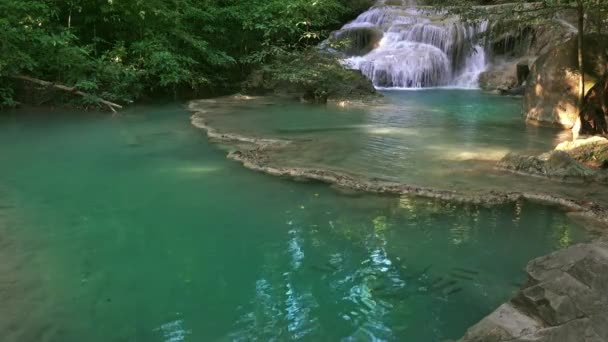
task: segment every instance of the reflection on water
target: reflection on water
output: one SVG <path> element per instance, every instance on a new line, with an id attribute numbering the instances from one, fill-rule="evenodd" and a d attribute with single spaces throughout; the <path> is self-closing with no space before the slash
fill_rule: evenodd
<path id="1" fill-rule="evenodd" d="M 508 298 L 524 281 L 523 274 L 513 265 L 524 264 L 527 256 L 512 253 L 513 243 L 521 238 L 530 238 L 535 241 L 517 242 L 518 251 L 559 248 L 573 234 L 580 240 L 582 234 L 563 215 L 544 211 L 543 207 L 523 202 L 492 209 L 433 201 L 416 200 L 404 197 L 382 209 L 355 199 L 349 212 L 322 211 L 329 202 L 315 195 L 309 202 L 285 213 L 286 221 L 285 245 L 277 255 L 275 250 L 265 258 L 264 272 L 256 282 L 254 299 L 239 309 L 241 313 L 230 336 L 233 340 L 266 339 L 317 339 L 329 336 L 351 340 L 397 340 L 405 338 L 428 341 L 437 341 L 460 336 L 459 325 L 475 321 L 476 312 L 491 311 L 493 300 Z M 551 236 L 541 237 L 545 234 L 538 226 L 553 226 Z"/>
<path id="2" fill-rule="evenodd" d="M 294 183 L 255 173 L 225 159 L 225 152 L 207 143 L 205 136 L 189 125 L 187 113 L 177 106 L 134 108 L 115 120 L 104 116 L 56 113 L 47 119 L 25 114 L 0 120 L 0 296 L 0 335 L 3 341 L 125 341 L 376 340 L 440 341 L 456 337 L 510 296 L 524 279 L 523 267 L 529 259 L 585 239 L 585 233 L 557 209 L 524 202 L 491 208 L 403 197 L 343 196 L 327 186 Z M 347 137 L 331 151 L 336 163 L 358 160 L 350 151 L 368 149 L 371 137 L 361 134 L 373 126 L 355 124 L 361 141 Z M 333 120 L 336 128 L 352 124 L 352 118 L 364 119 L 373 114 L 363 111 L 344 111 L 329 119 L 328 112 L 311 110 L 307 127 L 321 127 Z M 284 117 L 283 129 L 305 127 L 296 121 Z M 427 133 L 398 135 L 424 139 Z M 322 141 L 326 132 L 308 136 Z M 377 147 L 378 155 L 389 152 Z"/>

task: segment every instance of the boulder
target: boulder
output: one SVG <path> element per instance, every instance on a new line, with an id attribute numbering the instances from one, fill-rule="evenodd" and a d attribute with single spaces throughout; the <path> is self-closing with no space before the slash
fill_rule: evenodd
<path id="1" fill-rule="evenodd" d="M 507 62 L 492 64 L 488 69 L 480 74 L 479 79 L 479 85 L 481 89 L 489 91 L 495 91 L 493 90 L 504 91 L 516 87 L 518 83 L 516 66 L 518 62 L 516 61 Z"/>
<path id="2" fill-rule="evenodd" d="M 579 83 L 580 73 L 578 69 L 578 61 L 577 52 L 578 38 L 574 38 L 555 47 L 545 54 L 538 58 L 531 68 L 524 95 L 524 114 L 527 120 L 534 121 L 544 124 L 561 126 L 568 129 L 572 128 L 577 120 L 580 109 L 578 103 Z M 608 36 L 594 34 L 585 36 L 585 46 L 584 50 L 586 89 L 591 88 L 606 71 L 608 64 Z"/>
<path id="3" fill-rule="evenodd" d="M 271 64 L 265 66 L 261 69 L 254 71 L 242 85 L 242 93 L 249 95 L 281 94 L 294 97 L 306 102 L 325 103 L 329 100 L 370 99 L 380 96 L 375 90 L 370 80 L 356 70 L 346 69 L 335 56 L 316 52 L 307 52 L 294 54 L 282 59 L 278 59 Z"/>
<path id="4" fill-rule="evenodd" d="M 513 95 L 520 95 L 521 90 L 519 88 L 525 83 L 530 71 L 527 58 L 523 58 L 519 59 L 500 62 L 492 64 L 488 69 L 480 74 L 479 81 L 480 88 L 484 90 L 491 91 L 497 90 L 504 94 Z"/>
<path id="5" fill-rule="evenodd" d="M 555 180 L 567 182 L 599 181 L 603 182 L 603 179 L 598 172 L 580 163 L 566 152 L 562 151 L 553 151 L 537 156 L 520 155 L 515 153 L 509 153 L 498 162 L 497 167 L 500 169 L 531 176 L 543 177 Z"/>
<path id="6" fill-rule="evenodd" d="M 603 137 L 595 136 L 585 139 L 581 139 L 570 142 L 564 142 L 559 144 L 555 149 L 561 151 L 565 151 L 576 160 L 588 166 L 593 168 L 608 169 L 608 139 Z"/>
<path id="7" fill-rule="evenodd" d="M 608 341 L 608 243 L 598 242 L 577 245 L 531 261 L 526 268 L 529 279 L 515 297 L 469 329 L 460 341 L 465 342 L 500 342 L 504 341 L 569 342 L 576 341 L 585 342 Z"/>
<path id="8" fill-rule="evenodd" d="M 489 91 L 498 91 L 503 94 L 520 94 L 519 88 L 526 82 L 530 69 L 530 65 L 535 61 L 537 57 L 547 52 L 552 48 L 572 38 L 576 31 L 572 31 L 572 27 L 564 21 L 558 21 L 551 19 L 532 24 L 523 24 L 517 28 L 505 27 L 499 23 L 495 23 L 491 29 L 488 43 L 490 55 L 492 59 L 488 69 L 481 74 L 479 82 L 482 89 Z M 514 93 L 513 89 L 518 89 Z"/>
<path id="9" fill-rule="evenodd" d="M 379 43 L 383 36 L 383 32 L 379 29 L 375 27 L 353 27 L 340 30 L 334 32 L 325 44 L 326 46 L 347 56 L 361 56 L 366 54 L 378 46 Z"/>

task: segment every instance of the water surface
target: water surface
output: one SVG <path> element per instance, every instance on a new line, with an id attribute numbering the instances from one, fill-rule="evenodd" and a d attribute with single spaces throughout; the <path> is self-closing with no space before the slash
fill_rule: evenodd
<path id="1" fill-rule="evenodd" d="M 295 142 L 286 148 L 272 153 L 270 162 L 277 166 L 310 167 L 344 172 L 367 178 L 374 178 L 411 185 L 466 192 L 484 192 L 489 190 L 551 193 L 570 198 L 584 198 L 608 205 L 608 189 L 604 186 L 584 186 L 561 183 L 534 177 L 520 176 L 495 169 L 496 163 L 509 152 L 534 155 L 552 150 L 558 143 L 572 138 L 570 132 L 551 128 L 526 125 L 521 112 L 521 99 L 487 94 L 477 91 L 457 89 L 431 89 L 414 91 L 385 91 L 383 103 L 360 107 L 323 107 L 266 99 L 239 100 L 225 99 L 214 103 L 202 103 L 198 106 L 205 109 L 208 123 L 221 131 L 236 132 L 252 136 L 286 138 Z"/>
<path id="2" fill-rule="evenodd" d="M 467 328 L 513 294 L 525 279 L 522 269 L 529 259 L 587 238 L 583 230 L 558 209 L 526 202 L 490 208 L 416 199 L 343 194 L 323 185 L 290 182 L 251 172 L 225 159 L 225 152 L 209 143 L 202 133 L 189 125 L 188 114 L 180 106 L 130 108 L 121 117 L 80 113 L 18 113 L 0 117 L 0 302 L 0 335 L 3 341 L 118 341 L 373 340 L 440 341 L 461 336 Z M 359 117 L 355 134 L 347 129 L 331 131 L 332 139 L 346 138 L 337 162 L 355 166 L 366 154 L 346 154 L 351 148 L 419 163 L 419 152 L 386 143 L 406 135 L 422 146 L 431 146 L 436 122 L 449 122 L 454 131 L 438 128 L 437 137 L 445 135 L 475 149 L 484 111 L 464 119 L 457 108 L 438 107 L 438 111 L 453 111 L 433 119 L 432 112 L 422 112 L 413 122 L 395 113 L 387 115 L 404 130 L 368 133 L 386 125 L 379 112 L 330 113 L 308 107 L 288 113 L 301 114 L 282 118 L 258 115 L 272 125 L 261 124 L 253 117 L 244 122 L 279 135 L 320 136 L 309 128 L 349 126 Z M 543 145 L 545 140 L 540 131 L 521 144 Z M 393 174 L 407 173 L 419 167 L 405 164 Z M 376 172 L 386 172 L 385 165 L 369 165 Z M 495 130 L 496 146 L 501 145 L 500 127 Z"/>

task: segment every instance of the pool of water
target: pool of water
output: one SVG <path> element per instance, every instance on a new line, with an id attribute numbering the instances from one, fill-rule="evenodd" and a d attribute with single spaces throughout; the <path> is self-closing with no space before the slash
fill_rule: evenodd
<path id="1" fill-rule="evenodd" d="M 358 340 L 440 341 L 461 336 L 470 326 L 508 299 L 525 279 L 523 268 L 529 259 L 588 238 L 584 230 L 556 208 L 525 202 L 490 208 L 418 199 L 342 194 L 324 185 L 292 182 L 255 173 L 225 159 L 225 151 L 209 143 L 201 131 L 190 126 L 188 113 L 179 105 L 128 108 L 120 117 L 81 113 L 14 113 L 0 117 L 0 335 L 3 341 L 139 341 Z M 379 156 L 389 152 L 387 139 L 418 139 L 421 146 L 431 145 L 429 133 L 417 134 L 417 124 L 393 134 L 368 133 L 386 126 L 379 112 L 359 111 L 332 116 L 323 110 L 297 106 L 301 120 L 259 116 L 274 123 L 266 126 L 256 120 L 246 121 L 283 136 L 318 134 L 330 123 L 336 127 L 356 125 L 357 141 L 347 127 L 330 133 L 349 139 L 341 148 L 372 151 L 376 142 Z M 449 138 L 476 149 L 482 130 L 476 120 L 491 115 L 482 110 L 467 120 L 455 109 L 444 119 L 453 130 L 438 128 L 437 137 L 449 134 Z M 545 147 L 545 133 L 538 131 L 517 146 Z M 406 147 L 392 146 L 395 157 L 416 162 L 419 151 L 408 157 Z M 494 151 L 504 140 L 500 127 L 489 137 L 497 141 L 484 147 Z M 340 162 L 354 166 L 363 155 L 348 155 Z M 408 119 L 393 112 L 391 122 L 407 125 Z M 426 119 L 430 131 L 437 121 L 428 111 Z M 484 107 L 516 106 L 508 100 Z M 415 169 L 404 165 L 395 175 Z M 505 124 L 515 124 L 511 118 L 503 118 Z M 380 164 L 377 173 L 389 170 Z M 303 120 L 305 108 L 311 117 Z M 362 122 L 353 124 L 353 116 Z"/>
<path id="2" fill-rule="evenodd" d="M 558 143 L 572 138 L 570 132 L 551 128 L 526 125 L 521 112 L 521 98 L 507 97 L 487 94 L 477 91 L 454 89 L 433 89 L 414 91 L 385 91 L 383 103 L 379 104 L 341 108 L 337 106 L 323 107 L 262 98 L 238 99 L 226 98 L 213 103 L 204 102 L 196 106 L 207 111 L 204 115 L 209 125 L 223 132 L 235 132 L 252 136 L 285 138 L 295 142 L 286 148 L 272 152 L 270 162 L 278 166 L 311 167 L 339 171 L 370 178 L 375 178 L 418 186 L 461 191 L 535 191 L 558 194 L 566 197 L 591 199 L 608 205 L 608 189 L 602 186 L 584 187 L 513 174 L 495 169 L 496 162 L 509 152 L 528 154 L 539 154 L 553 149 Z"/>

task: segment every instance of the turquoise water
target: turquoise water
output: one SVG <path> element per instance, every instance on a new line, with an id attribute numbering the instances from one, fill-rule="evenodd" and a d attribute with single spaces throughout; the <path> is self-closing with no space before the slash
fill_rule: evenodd
<path id="1" fill-rule="evenodd" d="M 587 238 L 586 233 L 558 209 L 525 202 L 492 208 L 452 204 L 422 199 L 343 194 L 321 184 L 291 182 L 251 172 L 225 159 L 225 151 L 208 143 L 204 134 L 189 125 L 188 114 L 180 105 L 130 108 L 121 117 L 81 113 L 14 113 L 0 117 L 0 335 L 3 341 L 135 341 L 356 340 L 440 341 L 461 336 L 467 328 L 510 297 L 526 277 L 522 269 L 529 259 Z M 291 128 L 311 128 L 307 121 Z"/>
<path id="2" fill-rule="evenodd" d="M 200 103 L 200 107 L 208 111 L 205 115 L 209 124 L 223 132 L 237 132 L 248 135 L 287 138 L 295 142 L 284 149 L 274 152 L 270 161 L 279 166 L 314 167 L 346 172 L 357 175 L 420 186 L 463 191 L 486 191 L 490 189 L 505 191 L 535 191 L 559 194 L 566 197 L 591 199 L 608 205 L 608 188 L 599 186 L 589 187 L 559 183 L 538 178 L 515 175 L 495 169 L 496 162 L 509 152 L 535 155 L 551 150 L 560 142 L 571 138 L 570 132 L 551 128 L 526 125 L 521 112 L 521 99 L 487 94 L 477 91 L 450 89 L 384 92 L 386 98 L 382 104 L 341 108 L 336 106 L 323 107 L 260 99 L 245 100 L 221 99 L 214 103 Z"/>

